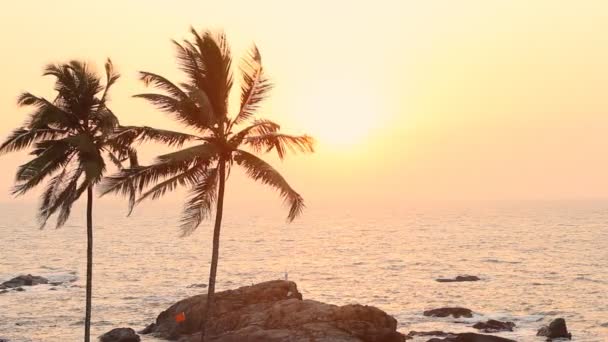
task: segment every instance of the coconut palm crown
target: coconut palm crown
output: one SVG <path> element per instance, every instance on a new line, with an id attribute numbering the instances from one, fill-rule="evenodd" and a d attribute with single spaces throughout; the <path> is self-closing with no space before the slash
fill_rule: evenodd
<path id="1" fill-rule="evenodd" d="M 123 126 L 117 138 L 123 143 L 152 140 L 174 147 L 180 147 L 187 142 L 195 145 L 167 154 L 158 156 L 153 164 L 125 170 L 117 174 L 106 178 L 103 185 L 103 194 L 112 192 L 128 194 L 133 185 L 140 196 L 135 203 L 148 199 L 157 199 L 181 185 L 189 188 L 189 197 L 185 204 L 181 227 L 184 234 L 189 234 L 199 226 L 203 220 L 210 217 L 216 201 L 220 180 L 225 180 L 229 170 L 235 163 L 244 168 L 248 176 L 278 190 L 289 206 L 288 220 L 291 221 L 301 213 L 304 207 L 303 199 L 273 167 L 246 149 L 256 152 L 266 152 L 275 151 L 282 160 L 288 152 L 313 152 L 313 139 L 308 135 L 296 136 L 280 133 L 280 126 L 273 121 L 255 118 L 256 111 L 272 86 L 264 74 L 258 49 L 254 45 L 245 58 L 240 69 L 242 74 L 240 107 L 233 117 L 228 116 L 228 98 L 233 83 L 231 54 L 224 33 L 214 34 L 208 31 L 200 35 L 192 29 L 193 41 L 175 42 L 180 69 L 187 75 L 187 82 L 177 85 L 162 76 L 148 72 L 140 72 L 140 78 L 147 85 L 151 85 L 164 92 L 140 94 L 134 97 L 146 99 L 159 109 L 168 113 L 196 133 L 184 133 L 145 127 Z"/>

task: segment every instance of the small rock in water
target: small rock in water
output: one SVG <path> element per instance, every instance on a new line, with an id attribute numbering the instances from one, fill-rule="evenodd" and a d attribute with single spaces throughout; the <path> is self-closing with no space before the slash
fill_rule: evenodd
<path id="1" fill-rule="evenodd" d="M 48 284 L 48 279 L 38 276 L 33 276 L 30 274 L 27 275 L 21 275 L 12 279 L 2 283 L 3 288 L 13 288 L 23 286 L 32 286 L 40 284 Z"/>
<path id="2" fill-rule="evenodd" d="M 102 342 L 140 342 L 140 337 L 136 334 L 134 330 L 130 328 L 116 328 L 100 336 L 99 339 Z"/>
<path id="3" fill-rule="evenodd" d="M 18 287 L 13 290 L 19 292 L 25 291 L 26 290 L 21 287 Z"/>
<path id="4" fill-rule="evenodd" d="M 423 314 L 424 316 L 437 317 L 445 317 L 452 316 L 455 318 L 465 317 L 466 318 L 471 318 L 473 315 L 471 310 L 466 308 L 454 307 L 444 307 L 446 308 L 441 308 L 430 310 L 424 311 Z"/>
<path id="5" fill-rule="evenodd" d="M 486 322 L 479 322 L 474 325 L 473 324 L 473 328 L 480 330 L 486 333 L 492 333 L 504 331 L 513 331 L 513 329 L 516 325 L 512 322 L 503 322 L 496 320 L 489 320 Z"/>
<path id="6" fill-rule="evenodd" d="M 11 342 L 9 340 L 4 338 L 0 338 L 0 342 Z"/>
<path id="7" fill-rule="evenodd" d="M 561 318 L 557 318 L 550 323 L 549 326 L 545 326 L 540 328 L 537 333 L 537 336 L 543 336 L 548 337 L 549 340 L 553 338 L 566 338 L 571 339 L 572 335 L 568 332 L 566 324 L 565 319 Z"/>
<path id="8" fill-rule="evenodd" d="M 428 342 L 515 342 L 517 341 L 496 336 L 488 335 L 473 333 L 461 333 L 454 336 L 450 336 L 446 338 L 442 339 L 438 338 L 434 338 L 427 341 Z"/>
<path id="9" fill-rule="evenodd" d="M 451 336 L 456 336 L 456 334 L 447 332 L 439 331 L 431 331 L 421 332 L 415 331 L 411 331 L 405 336 L 411 338 L 417 336 L 438 336 L 442 337 Z"/>
<path id="10" fill-rule="evenodd" d="M 189 288 L 206 288 L 207 286 L 207 284 L 201 283 L 199 284 L 192 284 L 186 287 Z"/>
<path id="11" fill-rule="evenodd" d="M 437 282 L 467 282 L 478 281 L 482 280 L 480 278 L 476 276 L 465 275 L 463 276 L 456 276 L 458 277 L 452 279 L 442 278 L 436 279 Z"/>

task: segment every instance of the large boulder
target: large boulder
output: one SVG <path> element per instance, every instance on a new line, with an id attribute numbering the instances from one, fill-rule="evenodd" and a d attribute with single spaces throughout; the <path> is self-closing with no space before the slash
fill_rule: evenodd
<path id="1" fill-rule="evenodd" d="M 434 338 L 427 341 L 428 342 L 515 342 L 517 341 L 496 336 L 488 335 L 473 333 L 462 333 L 442 339 L 438 338 Z"/>
<path id="2" fill-rule="evenodd" d="M 104 334 L 99 337 L 100 342 L 140 342 L 140 337 L 136 334 L 134 330 L 130 328 L 116 328 Z"/>
<path id="3" fill-rule="evenodd" d="M 480 278 L 476 276 L 465 275 L 463 276 L 458 276 L 454 278 L 441 278 L 435 280 L 438 282 L 470 282 L 482 280 Z"/>
<path id="4" fill-rule="evenodd" d="M 423 314 L 424 316 L 437 317 L 446 317 L 451 316 L 455 318 L 465 317 L 470 318 L 474 315 L 470 309 L 458 307 L 445 307 L 441 308 L 424 311 Z"/>
<path id="5" fill-rule="evenodd" d="M 396 331 L 397 321 L 381 310 L 371 306 L 355 305 L 336 306 L 311 300 L 304 300 L 295 283 L 289 281 L 277 280 L 217 293 L 215 303 L 214 318 L 209 325 L 209 334 L 214 342 L 250 341 L 279 342 L 329 341 L 352 342 L 399 342 L 404 341 L 404 336 Z M 200 341 L 200 332 L 204 319 L 201 312 L 206 302 L 206 295 L 198 295 L 178 302 L 160 314 L 154 325 L 149 326 L 146 330 L 161 338 L 183 341 Z"/>
<path id="6" fill-rule="evenodd" d="M 23 286 L 32 286 L 40 284 L 48 284 L 48 279 L 38 276 L 34 276 L 29 274 L 27 275 L 21 275 L 2 283 L 0 286 L 0 288 L 15 288 Z"/>
<path id="7" fill-rule="evenodd" d="M 562 318 L 558 318 L 550 322 L 549 326 L 542 327 L 537 331 L 537 336 L 544 336 L 550 339 L 555 338 L 566 338 L 571 339 L 572 335 L 568 332 L 565 320 Z"/>
<path id="8" fill-rule="evenodd" d="M 491 319 L 485 322 L 479 322 L 473 325 L 473 328 L 480 330 L 486 333 L 492 333 L 504 331 L 513 331 L 513 329 L 516 325 L 512 322 L 503 322 L 496 320 Z"/>

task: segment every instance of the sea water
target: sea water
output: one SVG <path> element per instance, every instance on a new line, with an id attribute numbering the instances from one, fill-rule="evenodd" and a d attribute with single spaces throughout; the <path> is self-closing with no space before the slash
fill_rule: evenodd
<path id="1" fill-rule="evenodd" d="M 608 203 L 529 202 L 515 205 L 462 205 L 454 207 L 424 209 L 406 205 L 394 210 L 310 209 L 294 223 L 287 224 L 278 209 L 246 212 L 226 209 L 222 235 L 217 289 L 223 290 L 287 276 L 296 283 L 305 298 L 336 304 L 360 303 L 376 306 L 397 318 L 401 332 L 435 330 L 455 332 L 473 331 L 471 324 L 491 318 L 516 322 L 514 332 L 496 334 L 520 341 L 541 341 L 535 334 L 537 329 L 557 317 L 564 317 L 576 341 L 608 341 Z M 95 207 L 94 280 L 92 335 L 97 336 L 115 327 L 131 327 L 138 330 L 151 323 L 160 312 L 177 300 L 206 291 L 204 287 L 190 286 L 207 283 L 212 230 L 208 222 L 189 237 L 181 238 L 178 231 L 180 205 L 160 202 L 141 208 L 127 219 L 124 207 L 105 202 Z M 83 207 L 77 205 L 68 224 L 61 229 L 47 228 L 39 231 L 35 218 L 35 206 L 21 203 L 0 204 L 0 282 L 21 274 L 40 275 L 63 284 L 26 287 L 26 291 L 0 294 L 0 336 L 15 341 L 82 341 L 85 291 L 86 235 Z M 459 306 L 472 309 L 475 314 L 471 319 L 431 318 L 421 315 L 424 310 L 445 306 Z M 475 274 L 482 281 L 461 283 L 439 283 L 434 279 Z M 142 341 L 156 341 L 153 337 L 144 336 Z"/>

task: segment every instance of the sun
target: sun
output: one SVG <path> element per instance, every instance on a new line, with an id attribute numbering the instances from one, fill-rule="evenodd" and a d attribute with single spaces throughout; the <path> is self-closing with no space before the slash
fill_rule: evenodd
<path id="1" fill-rule="evenodd" d="M 295 117 L 300 127 L 308 134 L 315 138 L 318 145 L 338 149 L 353 147 L 357 145 L 364 144 L 379 124 L 383 114 L 379 98 L 372 89 L 363 85 L 343 80 L 326 81 L 316 85 L 308 93 L 300 95 L 295 108 L 297 112 Z"/>

